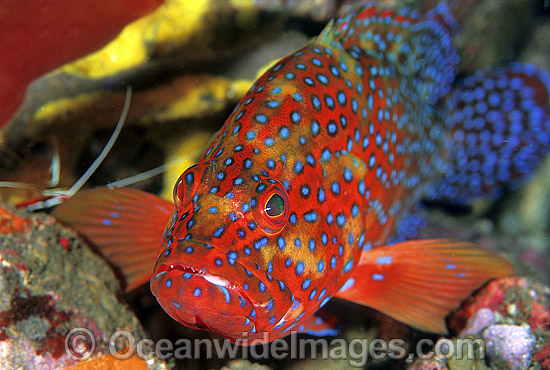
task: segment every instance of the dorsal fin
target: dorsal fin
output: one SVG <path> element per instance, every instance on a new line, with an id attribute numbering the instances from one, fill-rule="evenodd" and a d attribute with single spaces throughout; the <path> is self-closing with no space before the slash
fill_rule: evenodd
<path id="1" fill-rule="evenodd" d="M 451 83 L 454 79 L 459 58 L 451 42 L 451 34 L 457 26 L 445 3 L 441 3 L 424 15 L 420 15 L 406 7 L 399 10 L 381 7 L 378 3 L 365 3 L 357 6 L 344 17 L 328 24 L 318 38 L 317 42 L 348 51 L 353 58 L 353 48 L 360 48 L 370 57 L 390 61 L 401 74 L 414 77 L 414 88 L 419 91 L 419 96 L 428 98 L 429 103 L 433 103 L 446 94 Z"/>

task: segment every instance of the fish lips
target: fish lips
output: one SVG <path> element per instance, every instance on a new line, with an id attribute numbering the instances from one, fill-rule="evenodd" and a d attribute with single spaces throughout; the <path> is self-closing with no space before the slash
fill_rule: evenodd
<path id="1" fill-rule="evenodd" d="M 242 276 L 245 272 L 243 267 L 237 263 L 230 264 L 226 256 L 208 244 L 191 240 L 181 240 L 177 245 L 165 249 L 159 256 L 150 285 L 153 293 L 162 307 L 172 318 L 186 326 L 195 329 L 209 330 L 233 339 L 241 338 L 244 332 L 255 332 L 256 311 L 255 306 L 248 297 L 246 291 L 234 281 L 235 277 Z"/>

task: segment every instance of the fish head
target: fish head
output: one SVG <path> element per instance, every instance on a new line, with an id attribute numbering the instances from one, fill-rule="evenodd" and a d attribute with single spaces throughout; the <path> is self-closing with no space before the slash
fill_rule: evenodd
<path id="1" fill-rule="evenodd" d="M 199 163 L 182 174 L 174 188 L 175 210 L 166 230 L 151 284 L 152 290 L 161 305 L 174 318 L 187 326 L 213 331 L 230 338 L 241 338 L 243 332 L 251 333 L 265 331 L 281 336 L 328 301 L 345 282 L 340 275 L 359 258 L 361 247 L 349 248 L 347 240 L 361 240 L 358 222 L 353 230 L 338 220 L 345 219 L 344 213 L 356 208 L 356 199 L 348 195 L 358 182 L 350 182 L 335 191 L 330 190 L 339 175 L 354 163 L 343 163 L 350 158 L 342 153 L 331 153 L 328 147 L 335 140 L 331 137 L 322 138 L 318 117 L 303 109 L 305 98 L 286 78 L 295 63 L 289 63 L 287 67 L 276 66 L 259 80 L 258 85 L 247 93 L 206 150 Z M 324 151 L 337 158 L 327 162 Z"/>
<path id="2" fill-rule="evenodd" d="M 292 304 L 293 297 L 290 290 L 269 274 L 262 261 L 270 256 L 263 255 L 261 250 L 272 236 L 282 231 L 288 222 L 290 212 L 288 195 L 283 185 L 278 181 L 260 174 L 250 176 L 227 191 L 224 190 L 225 175 L 220 175 L 222 167 L 212 164 L 193 166 L 181 175 L 174 188 L 174 212 L 165 232 L 151 282 L 151 290 L 165 311 L 173 318 L 188 327 L 212 331 L 233 339 L 242 338 L 244 333 L 257 333 L 268 331 L 280 321 Z"/>

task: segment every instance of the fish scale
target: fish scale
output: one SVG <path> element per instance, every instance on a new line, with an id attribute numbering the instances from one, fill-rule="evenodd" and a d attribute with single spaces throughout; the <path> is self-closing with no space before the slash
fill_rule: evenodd
<path id="1" fill-rule="evenodd" d="M 442 333 L 446 331 L 444 317 L 485 280 L 514 272 L 505 260 L 470 243 L 450 240 L 418 240 L 386 245 L 388 238 L 408 225 L 406 217 L 423 197 L 467 202 L 473 197 L 493 192 L 504 184 L 525 178 L 548 151 L 550 127 L 547 72 L 531 66 L 515 65 L 503 70 L 478 74 L 453 86 L 458 57 L 450 41 L 455 24 L 443 3 L 422 16 L 408 10 L 381 9 L 371 4 L 359 4 L 342 18 L 330 23 L 314 41 L 271 67 L 242 98 L 198 163 L 183 173 L 174 186 L 174 205 L 162 200 L 142 202 L 139 192 L 100 190 L 81 193 L 56 209 L 55 216 L 74 226 L 104 251 L 119 250 L 140 237 L 140 225 L 158 229 L 162 241 L 150 285 L 160 305 L 177 321 L 192 328 L 210 330 L 234 340 L 247 339 L 274 340 L 294 330 L 323 335 L 335 333 L 330 324 L 315 315 L 333 296 L 372 307 L 418 329 Z M 120 228 L 117 240 L 126 240 L 125 244 L 108 243 L 101 234 L 113 235 L 128 217 L 118 203 L 118 194 L 133 198 L 143 211 L 132 211 L 133 228 Z M 517 133 L 519 125 L 526 130 L 514 144 L 528 147 L 513 153 L 501 142 Z M 172 210 L 171 219 L 159 217 L 151 221 L 149 209 Z M 497 99 L 507 99 L 504 115 L 483 106 L 498 105 Z M 490 146 L 476 146 L 477 140 L 492 141 Z M 143 265 L 143 274 L 150 276 L 151 265 Z M 117 209 L 117 217 L 106 217 L 111 209 Z M 144 280 L 132 278 L 131 287 Z M 526 115 L 530 118 L 523 124 L 520 118 Z M 124 260 L 118 263 L 124 273 Z"/>

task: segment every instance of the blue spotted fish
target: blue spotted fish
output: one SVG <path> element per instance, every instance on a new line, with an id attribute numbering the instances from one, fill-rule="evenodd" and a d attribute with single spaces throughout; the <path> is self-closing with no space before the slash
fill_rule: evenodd
<path id="1" fill-rule="evenodd" d="M 514 273 L 505 259 L 468 243 L 452 240 L 416 240 L 387 245 L 388 240 L 423 197 L 463 203 L 481 195 L 495 195 L 503 185 L 523 181 L 550 149 L 549 74 L 535 67 L 517 64 L 501 70 L 480 73 L 454 83 L 458 57 L 450 41 L 453 22 L 444 4 L 421 16 L 408 10 L 382 9 L 368 3 L 354 7 L 345 17 L 329 23 L 322 33 L 305 47 L 273 65 L 247 92 L 197 163 L 184 172 L 174 186 L 174 204 L 134 189 L 84 191 L 56 209 L 55 215 L 89 237 L 125 274 L 131 287 L 147 281 L 161 306 L 173 319 L 190 328 L 209 330 L 234 340 L 244 337 L 261 339 L 266 331 L 270 340 L 287 335 L 292 330 L 332 334 L 330 326 L 315 315 L 333 296 L 371 307 L 418 329 L 441 333 L 447 332 L 444 317 L 485 280 Z"/>

